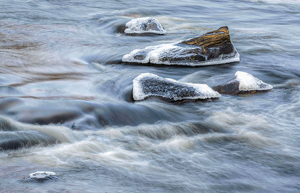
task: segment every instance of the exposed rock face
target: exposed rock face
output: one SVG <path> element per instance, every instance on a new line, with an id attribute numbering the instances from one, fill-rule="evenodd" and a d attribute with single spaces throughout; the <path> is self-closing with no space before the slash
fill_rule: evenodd
<path id="1" fill-rule="evenodd" d="M 228 83 L 223 85 L 219 85 L 215 87 L 213 87 L 213 91 L 214 90 L 222 94 L 237 95 L 241 92 L 239 89 L 239 85 L 240 85 L 239 81 L 235 80 L 233 80 L 229 82 Z"/>
<path id="2" fill-rule="evenodd" d="M 186 41 L 184 41 L 181 43 L 192 45 L 196 45 L 203 48 L 203 49 L 216 46 L 221 45 L 228 42 L 230 43 L 230 39 L 228 27 L 226 26 L 222 26 L 224 27 L 221 27 L 217 30 L 203 34 L 202 36 L 196 37 Z"/>
<path id="3" fill-rule="evenodd" d="M 126 22 L 124 33 L 128 35 L 149 35 L 153 34 L 158 35 L 162 35 L 166 33 L 166 32 L 158 21 L 159 20 L 157 20 L 153 18 L 147 17 L 145 18 L 137 18 L 132 20 L 127 23 Z"/>
<path id="4" fill-rule="evenodd" d="M 272 89 L 273 87 L 272 85 L 264 83 L 264 82 L 256 78 L 252 75 L 245 72 L 237 71 L 235 75 L 237 77 L 236 78 L 226 84 L 217 86 L 213 88 L 216 91 L 222 94 L 226 94 L 233 95 L 243 94 L 261 92 L 267 91 Z"/>
<path id="5" fill-rule="evenodd" d="M 134 100 L 143 100 L 151 96 L 156 96 L 168 99 L 174 101 L 188 99 L 203 99 L 216 98 L 220 97 L 220 94 L 214 91 L 209 87 L 205 84 L 200 84 L 182 83 L 172 79 L 166 79 L 150 73 L 144 73 L 136 77 L 133 81 L 133 96 Z"/>
<path id="6" fill-rule="evenodd" d="M 183 44 L 194 45 L 201 47 L 202 49 L 203 54 L 206 55 L 208 60 L 213 59 L 219 58 L 221 56 L 220 55 L 233 53 L 235 56 L 236 52 L 236 51 L 230 39 L 229 31 L 227 26 L 223 26 L 217 30 L 203 34 L 202 36 L 190 39 L 191 40 L 184 41 L 182 42 Z"/>
<path id="7" fill-rule="evenodd" d="M 210 32 L 206 33 L 199 37 L 193 38 L 189 40 L 177 43 L 171 44 L 164 44 L 156 46 L 151 46 L 141 49 L 134 50 L 128 54 L 124 55 L 122 59 L 123 62 L 134 63 L 153 64 L 176 65 L 198 66 L 211 65 L 221 64 L 241 61 L 238 53 L 231 42 L 228 27 L 224 26 L 215 31 Z"/>

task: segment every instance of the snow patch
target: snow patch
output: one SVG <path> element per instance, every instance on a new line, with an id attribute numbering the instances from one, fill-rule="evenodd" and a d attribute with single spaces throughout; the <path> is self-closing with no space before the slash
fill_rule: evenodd
<path id="1" fill-rule="evenodd" d="M 273 86 L 269 84 L 267 84 L 253 76 L 254 75 L 244 72 L 238 71 L 235 73 L 236 79 L 237 80 L 238 80 L 240 84 L 239 85 L 239 90 L 242 91 L 246 91 L 263 90 L 269 90 L 273 88 Z"/>

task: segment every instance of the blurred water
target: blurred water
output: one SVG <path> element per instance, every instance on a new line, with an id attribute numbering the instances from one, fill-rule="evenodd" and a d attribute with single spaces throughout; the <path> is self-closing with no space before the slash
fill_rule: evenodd
<path id="1" fill-rule="evenodd" d="M 3 150 L 0 154 L 0 192 L 193 192 L 298 192 L 300 188 L 300 129 L 300 79 L 299 55 L 300 43 L 300 2 L 295 0 L 285 1 L 276 0 L 176 1 L 145 1 L 13 0 L 2 0 L 0 6 L 0 143 Z M 193 68 L 184 67 L 131 65 L 120 63 L 122 56 L 135 49 L 183 40 L 217 29 L 225 25 L 229 26 L 232 41 L 241 56 L 240 63 Z M 272 91 L 253 95 L 230 96 L 224 95 L 215 101 L 175 104 L 156 98 L 133 103 L 130 97 L 133 79 L 141 73 L 148 72 L 184 82 L 204 83 L 212 87 L 232 79 L 236 71 L 244 71 L 275 87 Z M 116 28 L 134 18 L 147 16 L 155 17 L 168 32 L 163 36 L 127 36 L 117 33 Z M 42 183 L 25 183 L 20 180 L 34 171 L 54 171 L 59 177 L 59 181 Z"/>

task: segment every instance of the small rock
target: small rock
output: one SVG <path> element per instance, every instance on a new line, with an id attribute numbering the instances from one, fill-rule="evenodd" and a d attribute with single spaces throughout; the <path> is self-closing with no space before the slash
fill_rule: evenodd
<path id="1" fill-rule="evenodd" d="M 238 70 L 235 74 L 236 77 L 234 79 L 223 85 L 219 85 L 213 88 L 216 91 L 222 94 L 226 94 L 233 95 L 243 94 L 261 92 L 267 91 L 272 89 L 273 87 L 272 85 L 265 83 L 262 81 L 256 78 L 252 75 L 248 73 L 239 71 Z"/>
<path id="2" fill-rule="evenodd" d="M 127 23 L 126 22 L 124 33 L 128 35 L 150 35 L 148 34 L 162 35 L 166 33 L 166 32 L 158 21 L 159 20 L 157 20 L 153 18 L 148 17 L 144 18 L 139 18 L 133 19 Z"/>
<path id="3" fill-rule="evenodd" d="M 35 181 L 42 182 L 48 180 L 55 180 L 59 178 L 56 175 L 56 173 L 48 171 L 38 171 L 30 174 L 29 173 L 29 177 L 23 179 L 23 181 Z"/>

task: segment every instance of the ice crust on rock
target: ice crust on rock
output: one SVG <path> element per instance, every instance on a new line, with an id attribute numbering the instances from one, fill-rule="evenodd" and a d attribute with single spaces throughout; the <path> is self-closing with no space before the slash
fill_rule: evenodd
<path id="1" fill-rule="evenodd" d="M 124 34 L 143 34 L 147 33 L 156 34 L 162 35 L 166 33 L 166 32 L 158 21 L 158 20 L 155 19 L 150 17 L 147 17 L 143 18 L 139 18 L 133 19 L 127 23 L 126 24 L 125 26 L 126 28 L 124 32 L 126 33 Z"/>
<path id="2" fill-rule="evenodd" d="M 270 90 L 274 87 L 272 85 L 264 83 L 264 82 L 258 79 L 251 74 L 245 72 L 237 71 L 235 74 L 237 82 L 238 80 L 239 82 L 239 90 L 242 91 L 257 91 Z"/>
<path id="3" fill-rule="evenodd" d="M 49 179 L 50 179 L 56 175 L 56 173 L 48 171 L 39 171 L 29 174 L 30 179 L 42 180 Z"/>
<path id="4" fill-rule="evenodd" d="M 266 91 L 270 90 L 274 87 L 273 86 L 269 84 L 267 84 L 250 74 L 245 72 L 237 71 L 235 74 L 236 77 L 234 79 L 223 85 L 219 85 L 215 87 L 213 87 L 214 90 L 222 94 L 236 95 L 241 94 L 246 94 L 250 92 L 253 93 L 260 91 Z"/>
<path id="5" fill-rule="evenodd" d="M 171 44 L 165 44 L 154 46 L 150 46 L 143 49 L 137 49 L 130 52 L 130 53 L 123 56 L 122 61 L 130 63 L 153 64 L 174 65 L 197 66 L 201 66 L 221 64 L 227 63 L 238 62 L 240 61 L 240 56 L 232 43 L 230 39 L 229 30 L 227 26 L 223 26 L 216 30 L 212 31 L 191 39 Z"/>
<path id="6" fill-rule="evenodd" d="M 221 96 L 218 92 L 214 91 L 208 86 L 206 84 L 202 84 L 182 83 L 175 80 L 167 78 L 163 78 L 151 73 L 144 73 L 141 74 L 133 80 L 133 96 L 134 100 L 143 100 L 148 97 L 153 96 L 157 96 L 165 98 L 176 101 L 180 100 L 189 99 L 202 99 L 217 98 Z"/>
<path id="7" fill-rule="evenodd" d="M 239 53 L 235 50 L 234 54 L 225 54 L 221 55 L 217 58 L 209 60 L 206 55 L 201 55 L 201 47 L 193 46 L 184 46 L 177 43 L 171 44 L 164 44 L 156 46 L 150 46 L 143 49 L 137 49 L 132 51 L 128 54 L 124 55 L 122 59 L 123 62 L 148 64 L 149 63 L 153 64 L 174 65 L 197 66 L 201 66 L 221 64 L 236 62 L 240 62 L 240 57 Z"/>

